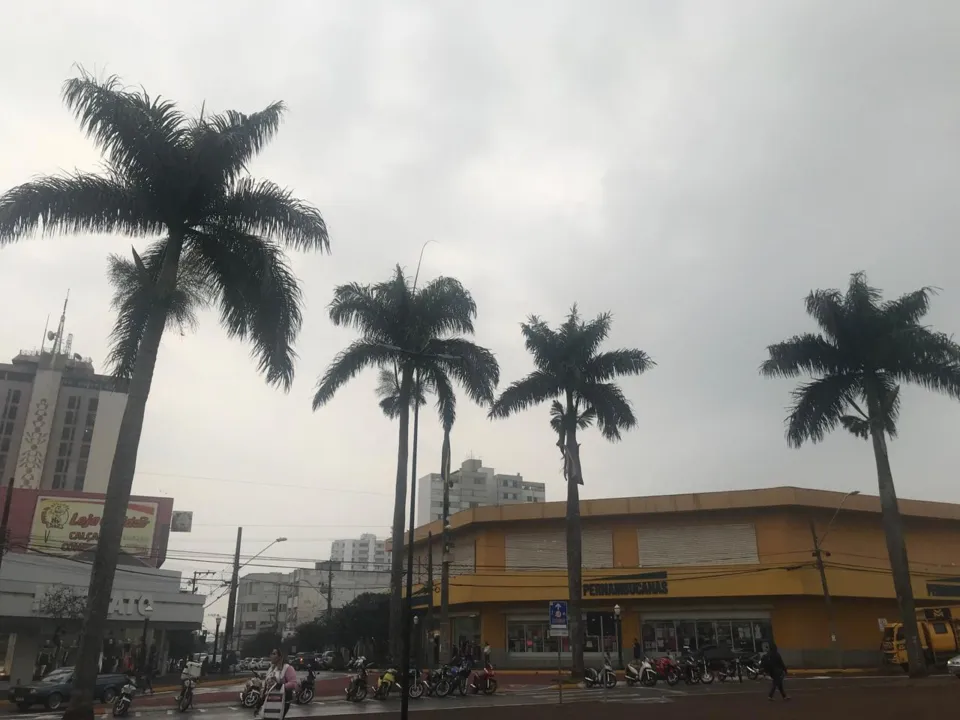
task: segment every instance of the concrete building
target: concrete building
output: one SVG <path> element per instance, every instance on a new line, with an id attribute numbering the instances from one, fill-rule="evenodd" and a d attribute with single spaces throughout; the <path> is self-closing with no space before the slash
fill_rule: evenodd
<path id="1" fill-rule="evenodd" d="M 230 647 L 241 647 L 244 638 L 248 638 L 262 631 L 277 628 L 282 631 L 286 623 L 286 613 L 287 603 L 291 590 L 291 573 L 251 573 L 240 578 L 238 585 L 238 593 L 235 628 L 236 641 Z"/>
<path id="2" fill-rule="evenodd" d="M 600 661 L 603 652 L 629 657 L 632 639 L 638 637 L 647 656 L 679 653 L 686 645 L 693 649 L 721 646 L 749 652 L 765 651 L 774 640 L 789 667 L 823 668 L 840 667 L 879 667 L 885 625 L 900 621 L 877 497 L 788 487 L 664 496 L 582 500 L 582 606 L 588 666 Z M 461 560 L 451 570 L 449 635 L 456 642 L 489 643 L 496 666 L 555 668 L 558 648 L 569 663 L 568 640 L 550 636 L 549 602 L 567 599 L 565 502 L 479 508 L 452 517 L 450 535 Z M 900 499 L 914 596 L 919 611 L 960 603 L 960 579 L 954 567 L 960 552 L 960 505 Z M 434 579 L 439 576 L 441 523 L 435 521 L 415 531 L 417 565 L 426 563 L 428 532 L 433 538 Z M 828 610 L 817 564 L 813 559 L 814 533 L 819 538 L 832 604 Z M 421 587 L 414 587 L 414 602 L 422 610 L 428 602 Z M 439 605 L 439 590 L 435 587 L 434 606 Z"/>
<path id="3" fill-rule="evenodd" d="M 295 569 L 288 577 L 291 590 L 287 600 L 286 619 L 286 634 L 292 634 L 299 625 L 318 619 L 330 610 L 340 609 L 363 593 L 386 593 L 390 589 L 390 571 L 377 571 L 350 569 L 337 561 L 318 562 L 315 569 Z"/>
<path id="4" fill-rule="evenodd" d="M 362 534 L 359 539 L 339 539 L 334 541 L 331 548 L 331 561 L 341 563 L 346 569 L 376 572 L 389 570 L 391 562 L 391 554 L 386 548 L 386 541 L 377 539 L 375 534 Z"/>
<path id="5" fill-rule="evenodd" d="M 0 362 L 0 477 L 5 482 L 14 476 L 16 488 L 66 490 L 102 493 L 106 490 L 126 401 L 126 382 L 95 373 L 91 360 L 71 353 L 71 336 L 63 346 L 55 334 L 52 350 L 21 350 L 10 364 Z"/>
<path id="6" fill-rule="evenodd" d="M 493 468 L 483 467 L 481 459 L 466 459 L 459 470 L 450 472 L 450 515 L 473 508 L 525 503 L 545 503 L 545 484 L 524 481 L 521 475 L 496 474 Z M 441 519 L 443 504 L 443 489 L 442 474 L 432 473 L 419 478 L 417 492 L 417 525 Z"/>

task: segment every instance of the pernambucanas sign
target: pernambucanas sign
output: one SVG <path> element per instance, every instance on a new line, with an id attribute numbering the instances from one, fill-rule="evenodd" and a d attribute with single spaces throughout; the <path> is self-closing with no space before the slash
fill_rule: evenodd
<path id="1" fill-rule="evenodd" d="M 39 496 L 37 500 L 31 530 L 29 547 L 38 551 L 59 556 L 70 556 L 93 549 L 98 545 L 104 504 L 103 499 L 74 498 L 50 496 Z M 120 549 L 127 554 L 148 557 L 152 553 L 158 510 L 158 503 L 138 501 L 131 501 L 128 506 Z"/>

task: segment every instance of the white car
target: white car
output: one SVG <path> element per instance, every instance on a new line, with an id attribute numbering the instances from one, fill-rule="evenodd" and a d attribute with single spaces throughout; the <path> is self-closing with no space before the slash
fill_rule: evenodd
<path id="1" fill-rule="evenodd" d="M 947 666 L 948 672 L 955 675 L 960 680 L 960 655 L 954 657 L 948 661 Z"/>

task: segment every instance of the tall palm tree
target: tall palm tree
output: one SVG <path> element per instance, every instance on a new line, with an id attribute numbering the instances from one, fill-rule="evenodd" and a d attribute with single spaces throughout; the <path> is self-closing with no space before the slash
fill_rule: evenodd
<path id="1" fill-rule="evenodd" d="M 895 438 L 900 405 L 899 386 L 908 382 L 960 399 L 960 346 L 948 336 L 920 324 L 936 291 L 926 286 L 893 300 L 883 301 L 881 291 L 870 286 L 863 272 L 852 274 L 845 294 L 838 290 L 814 290 L 806 297 L 806 310 L 822 330 L 819 334 L 805 333 L 768 347 L 769 358 L 759 368 L 765 377 L 813 376 L 792 392 L 793 403 L 786 421 L 786 440 L 792 447 L 800 447 L 806 440 L 815 444 L 840 425 L 856 436 L 871 441 L 877 469 L 882 518 L 893 579 L 904 627 L 910 674 L 917 675 L 926 672 L 916 623 L 915 606 L 903 529 L 888 453 L 886 437 Z"/>
<path id="2" fill-rule="evenodd" d="M 182 265 L 201 275 L 212 288 L 222 324 L 231 336 L 249 340 L 267 381 L 288 390 L 293 379 L 295 354 L 292 345 L 301 325 L 301 295 L 297 281 L 285 262 L 284 249 L 329 250 L 327 231 L 319 211 L 267 180 L 256 181 L 247 174 L 247 165 L 276 132 L 285 109 L 281 102 L 249 115 L 233 111 L 190 119 L 170 101 L 124 88 L 115 76 L 100 82 L 81 69 L 78 77 L 66 81 L 62 99 L 105 158 L 105 171 L 44 177 L 16 187 L 0 196 L 0 247 L 35 233 L 114 233 L 159 239 L 155 294 L 158 311 L 118 318 L 128 341 L 139 340 L 135 360 L 125 349 L 119 369 L 130 374 L 128 397 L 108 485 L 99 542 L 95 556 L 71 708 L 76 713 L 89 712 L 103 634 L 147 402 L 162 338 Z"/>
<path id="3" fill-rule="evenodd" d="M 314 411 L 327 404 L 341 387 L 366 368 L 396 368 L 399 381 L 398 403 L 398 450 L 394 515 L 392 527 L 393 548 L 391 574 L 390 649 L 394 659 L 401 656 L 403 552 L 411 397 L 418 379 L 440 396 L 453 397 L 452 381 L 458 382 L 471 399 L 479 403 L 491 403 L 499 377 L 499 368 L 493 353 L 462 337 L 473 334 L 476 305 L 470 293 L 456 279 L 440 277 L 418 289 L 413 286 L 398 265 L 391 280 L 372 285 L 348 284 L 337 287 L 328 312 L 334 325 L 355 327 L 362 335 L 336 356 L 319 381 L 313 404 Z"/>
<path id="4" fill-rule="evenodd" d="M 636 426 L 636 419 L 630 403 L 613 380 L 618 377 L 641 374 L 656 364 L 640 349 L 624 349 L 600 352 L 600 346 L 608 336 L 612 319 L 611 313 L 603 313 L 590 322 L 582 322 L 575 304 L 564 323 L 555 331 L 536 315 L 520 326 L 527 350 L 532 356 L 535 368 L 531 374 L 509 386 L 494 404 L 490 412 L 491 418 L 504 418 L 535 405 L 556 398 L 551 408 L 551 426 L 558 435 L 558 445 L 563 455 L 567 495 L 566 531 L 569 599 L 568 618 L 574 677 L 583 675 L 582 580 L 581 528 L 578 487 L 583 481 L 577 432 L 595 423 L 603 436 L 609 441 L 619 441 L 622 432 Z"/>

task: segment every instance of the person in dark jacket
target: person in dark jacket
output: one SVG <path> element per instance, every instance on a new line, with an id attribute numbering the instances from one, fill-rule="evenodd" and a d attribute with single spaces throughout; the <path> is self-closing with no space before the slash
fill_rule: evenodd
<path id="1" fill-rule="evenodd" d="M 772 682 L 771 688 L 768 695 L 768 699 L 772 701 L 775 692 L 779 691 L 784 701 L 789 699 L 785 691 L 783 683 L 785 675 L 787 674 L 787 668 L 775 644 L 771 644 L 770 649 L 764 657 L 764 668 L 771 678 Z"/>
<path id="2" fill-rule="evenodd" d="M 633 645 L 633 657 L 635 661 L 640 661 L 643 657 L 643 650 L 639 640 L 635 638 Z"/>

